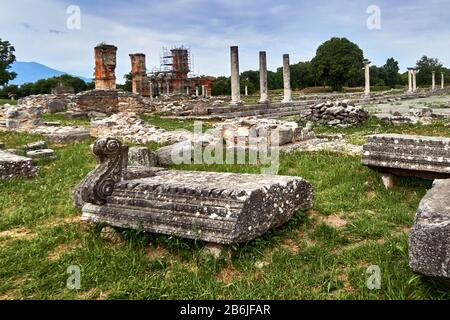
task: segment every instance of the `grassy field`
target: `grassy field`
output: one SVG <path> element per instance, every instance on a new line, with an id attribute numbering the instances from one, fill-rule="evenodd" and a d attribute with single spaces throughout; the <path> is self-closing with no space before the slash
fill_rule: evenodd
<path id="1" fill-rule="evenodd" d="M 284 299 L 450 299 L 450 293 L 409 270 L 407 238 L 419 202 L 432 182 L 411 178 L 401 178 L 394 190 L 385 190 L 376 174 L 360 164 L 360 156 L 337 155 L 328 152 L 281 154 L 280 175 L 302 176 L 314 185 L 316 197 L 313 209 L 308 212 L 298 212 L 289 223 L 251 242 L 227 247 L 232 256 L 219 259 L 205 258 L 201 253 L 204 242 L 126 230 L 122 232 L 123 242 L 114 243 L 103 240 L 99 234 L 100 226 L 89 226 L 79 222 L 80 212 L 72 206 L 71 197 L 72 188 L 96 165 L 89 148 L 90 141 L 53 146 L 59 158 L 55 162 L 42 163 L 37 177 L 29 180 L 0 181 L 0 299 Z M 361 142 L 364 135 L 373 131 L 430 134 L 446 133 L 443 124 L 424 126 L 388 127 L 372 121 L 363 127 L 343 130 L 356 142 Z M 183 169 L 259 173 L 259 168 L 251 166 L 191 165 L 176 168 Z M 10 148 L 41 139 L 39 136 L 0 132 L 0 139 Z M 66 288 L 67 268 L 73 264 L 81 267 L 81 289 L 73 291 Z M 365 284 L 369 276 L 366 271 L 372 264 L 381 268 L 381 290 L 369 290 Z M 161 120 L 161 126 L 174 128 L 178 125 L 172 121 Z M 334 132 L 329 129 L 317 128 L 319 132 Z"/>
<path id="2" fill-rule="evenodd" d="M 0 99 L 0 105 L 8 104 L 12 105 L 16 105 L 17 103 L 17 101 L 13 101 L 9 99 Z"/>

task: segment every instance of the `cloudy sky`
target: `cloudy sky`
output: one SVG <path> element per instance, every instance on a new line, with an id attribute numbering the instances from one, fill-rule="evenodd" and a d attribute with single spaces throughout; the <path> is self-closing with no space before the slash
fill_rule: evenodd
<path id="1" fill-rule="evenodd" d="M 81 76 L 92 77 L 93 69 L 93 47 L 102 41 L 119 46 L 117 73 L 119 83 L 122 76 L 130 70 L 129 53 L 142 52 L 147 55 L 147 65 L 149 69 L 159 65 L 159 57 L 164 46 L 184 45 L 191 48 L 195 74 L 229 75 L 229 46 L 237 44 L 240 48 L 241 71 L 258 68 L 258 51 L 267 50 L 268 68 L 274 70 L 281 65 L 282 53 L 290 53 L 292 62 L 311 60 L 319 44 L 334 36 L 345 37 L 357 43 L 363 50 L 366 58 L 381 66 L 391 56 L 398 60 L 403 71 L 423 55 L 439 58 L 446 66 L 450 66 L 450 0 L 398 0 L 394 1 L 386 0 L 353 1 L 345 0 L 317 0 L 313 1 L 293 0 L 124 0 L 0 0 L 0 38 L 9 40 L 16 47 L 16 56 L 19 61 L 35 61 L 56 69 Z M 81 11 L 80 29 L 67 28 L 67 21 L 72 16 L 66 12 L 70 5 L 77 5 Z M 369 29 L 366 22 L 374 16 L 368 8 L 375 5 L 380 8 L 381 18 L 380 23 L 381 29 Z"/>

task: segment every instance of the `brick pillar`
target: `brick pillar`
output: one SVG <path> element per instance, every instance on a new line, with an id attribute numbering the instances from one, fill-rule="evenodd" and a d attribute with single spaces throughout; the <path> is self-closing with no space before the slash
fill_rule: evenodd
<path id="1" fill-rule="evenodd" d="M 95 47 L 95 71 L 94 75 L 95 83 L 95 88 L 101 90 L 112 90 L 116 89 L 116 75 L 115 77 L 116 59 L 117 47 L 110 45 L 103 44 Z"/>
<path id="2" fill-rule="evenodd" d="M 150 88 L 149 79 L 146 72 L 146 58 L 145 54 L 138 53 L 136 54 L 130 54 L 131 64 L 132 89 L 132 92 L 139 94 L 146 97 L 150 96 Z"/>

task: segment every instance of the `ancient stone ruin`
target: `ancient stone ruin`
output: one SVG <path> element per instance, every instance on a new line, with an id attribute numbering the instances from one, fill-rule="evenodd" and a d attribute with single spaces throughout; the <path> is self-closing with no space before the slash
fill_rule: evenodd
<path id="1" fill-rule="evenodd" d="M 368 142 L 364 147 L 364 152 L 362 163 L 380 172 L 383 182 L 387 188 L 393 187 L 396 175 L 413 176 L 426 179 L 435 180 L 432 187 L 422 200 L 417 211 L 412 231 L 409 237 L 409 264 L 412 270 L 437 280 L 448 286 L 450 285 L 450 204 L 450 138 L 389 134 L 387 135 L 374 135 L 369 137 Z"/>
<path id="2" fill-rule="evenodd" d="M 4 150 L 0 150 L 0 180 L 9 179 L 19 177 L 31 177 L 37 172 L 37 168 L 31 158 L 20 156 L 9 152 Z"/>
<path id="3" fill-rule="evenodd" d="M 74 203 L 82 208 L 82 220 L 107 224 L 118 227 L 131 228 L 223 244 L 228 244 L 249 241 L 288 221 L 298 209 L 306 210 L 312 206 L 313 196 L 312 186 L 306 181 L 297 177 L 243 174 L 181 171 L 142 167 L 128 167 L 128 147 L 122 145 L 117 139 L 111 138 L 98 139 L 92 148 L 99 164 L 77 187 L 74 192 Z"/>
<path id="4" fill-rule="evenodd" d="M 367 144 L 364 145 L 362 163 L 378 171 L 382 175 L 383 181 L 386 187 L 392 187 L 395 181 L 395 175 L 412 176 L 427 179 L 450 178 L 450 138 L 419 136 L 392 134 L 369 135 Z"/>

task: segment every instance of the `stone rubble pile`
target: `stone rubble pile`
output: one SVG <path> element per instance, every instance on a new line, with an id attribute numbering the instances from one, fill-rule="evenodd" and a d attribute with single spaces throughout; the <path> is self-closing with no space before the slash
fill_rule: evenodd
<path id="1" fill-rule="evenodd" d="M 53 113 L 60 112 L 66 109 L 73 95 L 69 94 L 42 94 L 38 95 L 32 95 L 22 98 L 18 100 L 18 106 L 25 108 L 35 108 L 40 107 L 45 112 Z"/>
<path id="2" fill-rule="evenodd" d="M 366 122 L 370 114 L 364 109 L 362 107 L 350 105 L 348 100 L 342 100 L 344 101 L 332 102 L 330 101 L 311 106 L 307 113 L 302 115 L 302 119 L 325 125 L 339 127 L 343 128 L 360 124 Z"/>
<path id="3" fill-rule="evenodd" d="M 4 126 L 9 129 L 27 128 L 36 126 L 43 125 L 42 115 L 43 113 L 43 108 L 39 106 L 30 106 L 32 107 L 24 106 L 14 106 L 7 104 L 0 106 L 0 118 L 5 119 Z"/>
<path id="4" fill-rule="evenodd" d="M 427 107 L 420 108 L 416 108 L 410 107 L 408 114 L 403 114 L 399 112 L 394 112 L 387 114 L 379 114 L 375 116 L 380 119 L 380 120 L 388 124 L 394 125 L 413 124 L 431 124 L 434 119 L 441 119 L 445 116 L 440 114 L 435 114 L 431 108 Z"/>
<path id="5" fill-rule="evenodd" d="M 192 139 L 194 135 L 190 132 L 185 130 L 169 131 L 147 124 L 134 113 L 117 113 L 108 118 L 91 122 L 91 135 L 97 137 L 112 136 L 117 137 L 124 141 L 139 144 L 147 144 L 155 142 L 162 144 L 171 144 Z"/>
<path id="6" fill-rule="evenodd" d="M 269 145 L 276 145 L 280 146 L 295 142 L 313 139 L 315 135 L 310 126 L 301 129 L 296 122 L 279 121 L 279 120 L 252 117 L 254 118 L 247 118 L 229 119 L 223 122 L 218 123 L 214 125 L 215 129 L 215 133 L 214 135 L 222 138 L 231 144 L 239 143 L 238 141 L 246 140 L 247 142 L 250 138 L 254 138 L 259 142 L 267 143 Z"/>

